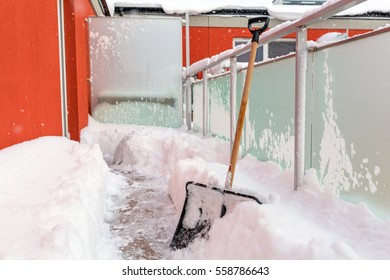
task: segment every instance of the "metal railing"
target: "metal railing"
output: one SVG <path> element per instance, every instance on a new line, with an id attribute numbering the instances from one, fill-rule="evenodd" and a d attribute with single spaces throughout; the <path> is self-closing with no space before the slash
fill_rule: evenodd
<path id="1" fill-rule="evenodd" d="M 342 0 L 334 1 L 330 0 L 321 6 L 305 13 L 302 18 L 294 21 L 288 21 L 277 26 L 263 33 L 259 39 L 259 47 L 276 40 L 286 35 L 296 32 L 296 36 L 295 83 L 295 100 L 294 105 L 295 109 L 294 124 L 294 189 L 297 190 L 303 183 L 304 172 L 305 144 L 305 111 L 307 59 L 308 54 L 307 41 L 307 27 L 312 24 L 330 17 L 344 10 L 366 1 L 367 0 Z M 236 104 L 237 56 L 241 55 L 250 51 L 251 45 L 252 44 L 248 43 L 223 52 L 210 58 L 206 58 L 193 64 L 185 70 L 184 74 L 185 82 L 186 108 L 186 121 L 188 129 L 191 130 L 192 126 L 191 91 L 191 77 L 200 72 L 203 72 L 203 135 L 206 135 L 208 119 L 207 112 L 207 100 L 208 96 L 207 79 L 207 70 L 223 62 L 230 58 L 230 141 L 234 140 L 236 115 Z"/>

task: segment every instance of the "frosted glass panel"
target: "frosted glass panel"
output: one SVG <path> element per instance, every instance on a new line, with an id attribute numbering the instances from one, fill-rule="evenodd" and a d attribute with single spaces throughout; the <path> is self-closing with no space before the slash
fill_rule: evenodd
<path id="1" fill-rule="evenodd" d="M 181 38 L 182 34 L 181 19 L 168 17 L 122 17 L 120 18 L 89 18 L 89 27 L 91 70 L 91 104 L 92 116 L 97 120 L 103 122 L 124 123 L 178 127 L 182 124 L 181 111 L 182 106 L 181 97 L 182 84 L 181 79 L 182 57 Z"/>
<path id="2" fill-rule="evenodd" d="M 390 151 L 389 147 L 390 139 L 390 116 L 389 112 L 390 96 L 389 68 L 390 56 L 390 31 L 382 34 L 321 50 L 315 53 L 314 66 L 313 103 L 313 166 L 317 171 L 321 182 L 327 186 L 336 186 L 344 198 L 353 202 L 364 201 L 377 214 L 383 217 L 390 217 Z"/>
<path id="3" fill-rule="evenodd" d="M 208 80 L 208 114 L 209 116 L 208 131 L 211 135 L 216 136 L 222 139 L 230 139 L 230 101 L 229 97 L 230 91 L 229 87 L 230 85 L 230 76 L 223 76 L 216 78 L 212 78 Z M 203 84 L 201 80 L 193 84 L 193 129 L 199 133 L 203 127 Z"/>
<path id="4" fill-rule="evenodd" d="M 209 96 L 210 100 L 209 105 L 209 113 L 210 117 L 209 122 L 209 127 L 212 134 L 217 136 L 223 139 L 230 139 L 230 96 L 230 76 L 223 76 L 217 79 L 211 79 L 208 81 L 209 87 Z"/>
<path id="5" fill-rule="evenodd" d="M 294 144 L 294 81 L 295 79 L 294 66 L 295 61 L 294 56 L 274 63 L 269 63 L 255 68 L 252 81 L 251 90 L 247 111 L 247 116 L 244 128 L 243 141 L 244 150 L 255 156 L 261 160 L 271 160 L 278 163 L 284 168 L 293 168 Z M 240 84 L 238 103 L 241 100 L 243 80 Z M 244 80 L 245 76 L 240 79 Z"/>
<path id="6" fill-rule="evenodd" d="M 192 129 L 196 132 L 201 132 L 203 128 L 203 84 L 198 82 L 193 84 L 192 90 L 193 96 L 193 102 L 192 106 L 194 113 L 196 110 L 197 114 L 193 114 L 193 125 Z"/>

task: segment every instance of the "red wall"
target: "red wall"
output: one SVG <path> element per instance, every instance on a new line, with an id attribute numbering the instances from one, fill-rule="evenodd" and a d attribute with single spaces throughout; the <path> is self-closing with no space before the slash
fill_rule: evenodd
<path id="1" fill-rule="evenodd" d="M 0 10 L 1 25 L 0 34 L 0 149 L 20 142 L 48 135 L 62 135 L 60 78 L 57 1 L 47 1 L 37 0 L 23 1 L 9 0 Z M 69 130 L 72 139 L 79 140 L 79 130 L 86 126 L 88 117 L 89 87 L 88 83 L 89 73 L 89 65 L 86 17 L 95 14 L 88 0 L 64 0 L 65 18 L 68 103 L 68 112 Z"/>
<path id="2" fill-rule="evenodd" d="M 95 15 L 94 11 L 88 0 L 69 0 L 65 2 L 64 12 L 65 16 L 66 45 L 67 83 L 68 112 L 69 132 L 72 140 L 79 140 L 80 130 L 87 125 L 89 111 L 90 107 L 89 68 L 88 25 L 86 21 L 87 17 Z"/>
<path id="3" fill-rule="evenodd" d="M 62 135 L 60 75 L 58 35 L 58 20 L 57 1 L 49 1 L 35 0 L 25 1 L 9 0 L 0 10 L 1 25 L 0 34 L 0 149 L 20 142 L 47 135 Z M 89 73 L 88 28 L 86 19 L 94 13 L 89 0 L 64 0 L 66 46 L 68 118 L 69 132 L 72 139 L 79 140 L 79 131 L 87 125 L 88 115 L 90 106 Z M 232 47 L 233 38 L 250 38 L 251 34 L 244 28 L 214 27 L 191 27 L 190 31 L 191 41 L 191 63 L 219 53 Z M 309 39 L 315 40 L 323 34 L 333 30 L 309 30 Z M 350 36 L 366 32 L 366 30 L 349 30 Z M 183 66 L 185 61 L 185 36 L 183 36 Z M 342 32 L 346 30 L 336 30 Z"/>
<path id="4" fill-rule="evenodd" d="M 61 104 L 59 72 L 59 59 L 57 15 L 57 1 L 43 1 L 39 0 L 23 1 L 10 0 L 0 8 L 1 23 L 0 34 L 0 137 L 0 148 L 44 135 L 62 135 L 61 116 Z"/>

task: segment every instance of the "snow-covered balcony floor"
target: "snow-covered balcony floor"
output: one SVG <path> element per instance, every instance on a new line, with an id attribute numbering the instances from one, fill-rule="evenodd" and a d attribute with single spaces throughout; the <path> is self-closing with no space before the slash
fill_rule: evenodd
<path id="1" fill-rule="evenodd" d="M 126 178 L 126 183 L 121 186 L 120 191 L 120 195 L 116 195 L 115 202 L 114 212 L 108 220 L 110 226 L 110 230 L 116 245 L 120 250 L 122 258 L 131 260 L 138 259 L 158 260 L 171 258 L 172 252 L 169 247 L 179 216 L 174 207 L 169 197 L 167 190 L 168 183 L 165 176 L 147 175 L 143 175 L 137 174 L 120 165 L 114 164 L 109 164 L 114 172 Z"/>
<path id="2" fill-rule="evenodd" d="M 234 187 L 236 192 L 248 192 L 258 197 L 263 204 L 245 202 L 236 206 L 233 211 L 213 223 L 208 239 L 197 239 L 188 248 L 173 252 L 168 248 L 183 203 L 185 183 L 189 180 L 216 186 L 223 186 L 229 159 L 230 144 L 213 138 L 206 138 L 177 129 L 99 124 L 91 120 L 88 127 L 83 130 L 81 144 L 59 137 L 45 137 L 0 150 L 0 258 L 6 259 L 165 259 L 390 259 L 390 222 L 378 219 L 362 204 L 356 205 L 343 201 L 335 194 L 319 185 L 313 172 L 309 170 L 305 177 L 305 184 L 297 191 L 293 192 L 293 173 L 289 170 L 283 170 L 273 162 L 260 162 L 252 157 L 246 156 L 238 162 Z M 106 162 L 115 162 L 111 171 Z"/>

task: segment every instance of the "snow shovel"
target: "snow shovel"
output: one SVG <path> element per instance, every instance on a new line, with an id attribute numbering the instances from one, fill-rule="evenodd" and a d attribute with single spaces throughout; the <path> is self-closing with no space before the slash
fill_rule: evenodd
<path id="1" fill-rule="evenodd" d="M 259 43 L 259 35 L 267 29 L 269 22 L 269 18 L 265 16 L 249 19 L 248 24 L 248 28 L 253 35 L 252 40 L 248 66 L 240 108 L 229 168 L 228 170 L 224 189 L 209 186 L 191 181 L 186 183 L 186 195 L 185 200 L 179 221 L 170 246 L 173 250 L 186 248 L 195 238 L 208 238 L 208 233 L 214 220 L 220 218 L 233 209 L 236 204 L 245 201 L 254 201 L 261 205 L 261 203 L 256 197 L 245 194 L 237 193 L 232 191 L 233 182 L 242 132 L 249 95 L 256 54 Z"/>

